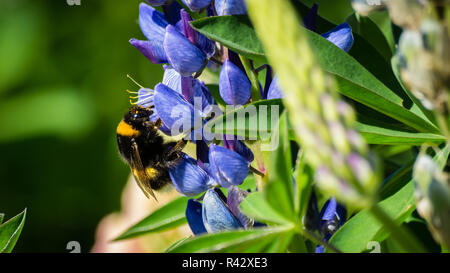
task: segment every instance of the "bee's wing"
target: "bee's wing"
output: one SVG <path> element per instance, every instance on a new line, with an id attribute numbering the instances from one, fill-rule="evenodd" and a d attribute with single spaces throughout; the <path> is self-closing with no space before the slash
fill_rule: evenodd
<path id="1" fill-rule="evenodd" d="M 138 147 L 135 141 L 132 144 L 131 163 L 130 161 L 131 169 L 131 170 L 138 185 L 144 193 L 148 199 L 151 195 L 157 202 L 157 199 L 151 187 L 149 179 L 146 173 L 140 157 Z"/>

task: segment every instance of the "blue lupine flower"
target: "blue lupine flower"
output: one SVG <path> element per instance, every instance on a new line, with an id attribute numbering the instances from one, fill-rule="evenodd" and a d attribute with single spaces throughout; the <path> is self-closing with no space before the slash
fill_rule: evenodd
<path id="1" fill-rule="evenodd" d="M 338 229 L 345 223 L 346 219 L 346 211 L 345 207 L 337 202 L 334 197 L 326 202 L 322 208 L 320 215 L 319 231 L 323 236 L 323 241 L 327 242 Z M 324 253 L 324 247 L 322 246 L 316 246 L 316 253 Z"/>
<path id="2" fill-rule="evenodd" d="M 213 55 L 215 51 L 214 44 L 204 36 L 194 31 L 189 25 L 190 18 L 185 11 L 181 10 L 176 18 L 182 18 L 174 25 L 169 23 L 163 14 L 145 3 L 141 3 L 139 7 L 139 24 L 143 33 L 147 39 L 146 41 L 131 39 L 130 43 L 135 46 L 138 50 L 152 62 L 157 64 L 168 63 L 183 76 L 189 76 L 202 70 L 207 63 L 207 59 Z M 189 32 L 184 30 L 189 29 Z"/>
<path id="3" fill-rule="evenodd" d="M 220 72 L 219 87 L 220 94 L 223 99 L 227 104 L 232 105 L 242 105 L 246 104 L 249 100 L 251 95 L 251 84 L 246 75 L 243 71 L 229 60 L 227 59 L 224 63 Z"/>
<path id="4" fill-rule="evenodd" d="M 180 16 L 181 20 L 179 26 L 176 27 L 180 29 L 180 32 L 184 34 L 188 39 L 205 53 L 208 58 L 212 57 L 215 53 L 215 46 L 214 42 L 202 34 L 193 29 L 190 23 L 194 19 L 184 10 L 180 10 Z"/>
<path id="5" fill-rule="evenodd" d="M 207 233 L 206 229 L 203 223 L 202 214 L 202 204 L 196 200 L 190 199 L 189 201 L 188 199 L 187 207 L 185 213 L 187 221 L 194 235 L 198 235 L 200 234 Z"/>
<path id="6" fill-rule="evenodd" d="M 170 66 L 166 66 L 162 85 L 158 84 L 155 88 L 154 104 L 154 108 L 163 122 L 164 126 L 170 130 L 175 129 L 173 133 L 184 134 L 191 132 L 191 140 L 197 131 L 202 129 L 202 119 L 208 116 L 209 106 L 216 104 L 208 88 L 202 83 L 191 76 L 185 77 L 181 76 L 177 71 Z M 190 125 L 189 128 L 183 128 L 182 124 Z M 196 99 L 199 99 L 200 105 L 196 105 Z"/>
<path id="7" fill-rule="evenodd" d="M 215 190 L 210 189 L 206 193 L 203 199 L 202 213 L 202 217 L 205 228 L 210 233 L 218 232 L 226 230 L 232 230 L 236 229 L 243 228 L 239 221 L 231 212 L 224 201 L 223 201 Z"/>
<path id="8" fill-rule="evenodd" d="M 133 45 L 146 57 L 152 62 L 156 64 L 167 63 L 167 57 L 164 50 L 163 45 L 165 29 L 168 24 L 164 17 L 164 15 L 150 6 L 142 2 L 139 7 L 139 24 L 141 29 L 143 33 L 146 37 L 148 41 L 140 41 L 135 39 L 131 39 L 130 42 Z"/>
<path id="9" fill-rule="evenodd" d="M 245 5 L 245 0 L 216 0 L 215 3 L 215 8 L 219 16 L 228 15 L 237 15 L 246 14 L 247 12 L 246 3 Z"/>
<path id="10" fill-rule="evenodd" d="M 250 148 L 248 148 L 245 144 L 245 143 L 240 140 L 238 140 L 236 136 L 231 136 L 225 135 L 223 141 L 224 147 L 239 154 L 240 155 L 245 158 L 245 160 L 249 163 L 253 162 L 254 158 L 254 155 Z"/>
<path id="11" fill-rule="evenodd" d="M 227 188 L 233 185 L 240 185 L 244 181 L 248 174 L 249 170 L 249 164 L 246 159 L 239 154 L 226 148 L 212 144 L 209 147 L 209 169 L 210 173 L 221 186 Z"/>
<path id="12" fill-rule="evenodd" d="M 178 71 L 182 76 L 189 76 L 201 70 L 205 67 L 206 63 L 206 55 L 197 47 L 193 44 L 182 34 L 172 25 L 167 25 L 166 30 L 164 41 L 164 48 L 168 61 L 174 69 Z"/>
<path id="13" fill-rule="evenodd" d="M 211 0 L 182 0 L 182 1 L 185 5 L 189 7 L 190 10 L 195 11 L 208 7 L 209 4 L 210 6 Z"/>
<path id="14" fill-rule="evenodd" d="M 218 186 L 217 182 L 204 170 L 198 166 L 197 161 L 190 157 L 182 153 L 182 158 L 179 164 L 174 167 L 169 169 L 169 173 L 173 184 L 176 190 L 181 194 L 187 196 L 194 196 L 206 191 L 211 188 Z"/>
<path id="15" fill-rule="evenodd" d="M 178 130 L 177 134 L 181 134 L 189 132 L 194 125 L 195 127 L 195 116 L 197 113 L 201 118 L 201 114 L 179 93 L 163 84 L 158 84 L 155 88 L 154 103 L 156 111 L 163 122 L 164 125 L 171 130 L 176 126 Z M 184 128 L 185 124 L 189 125 L 188 128 Z"/>

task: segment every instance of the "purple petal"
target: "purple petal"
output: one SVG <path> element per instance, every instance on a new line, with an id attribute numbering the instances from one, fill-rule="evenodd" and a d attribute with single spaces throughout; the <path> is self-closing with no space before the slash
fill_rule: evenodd
<path id="1" fill-rule="evenodd" d="M 190 76 L 188 77 L 182 77 L 181 81 L 181 85 L 182 93 L 186 100 L 193 105 L 195 109 L 203 113 L 203 112 L 208 106 L 213 104 L 214 100 L 207 87 L 202 84 L 197 80 Z"/>
<path id="2" fill-rule="evenodd" d="M 185 36 L 187 38 L 194 44 L 196 43 L 198 33 L 191 27 L 190 23 L 192 20 L 191 16 L 183 9 L 180 11 L 181 21 L 182 19 L 183 32 L 182 32 Z"/>
<path id="3" fill-rule="evenodd" d="M 217 183 L 202 169 L 198 166 L 196 160 L 186 155 L 183 155 L 180 163 L 176 166 L 169 169 L 169 173 L 174 186 L 179 193 L 186 196 L 194 196 L 199 194 L 203 192 L 212 187 L 217 186 Z"/>
<path id="4" fill-rule="evenodd" d="M 187 205 L 186 211 L 185 213 L 187 221 L 194 235 L 198 235 L 203 233 L 207 233 L 206 229 L 203 223 L 202 214 L 202 204 L 192 199 L 189 199 Z"/>
<path id="5" fill-rule="evenodd" d="M 249 170 L 248 163 L 244 157 L 235 152 L 223 147 L 211 144 L 209 148 L 209 161 L 211 169 L 217 182 L 223 187 L 227 188 L 232 185 L 240 185 L 244 181 L 248 174 Z"/>
<path id="6" fill-rule="evenodd" d="M 276 75 L 273 79 L 268 91 L 267 98 L 268 99 L 278 99 L 283 98 L 283 94 L 280 87 L 278 78 Z"/>
<path id="7" fill-rule="evenodd" d="M 226 60 L 222 67 L 220 74 L 219 81 L 219 90 L 221 96 L 227 104 L 232 105 L 243 105 L 247 103 L 250 98 L 251 94 L 251 84 L 247 77 L 245 73 L 230 61 Z"/>
<path id="8" fill-rule="evenodd" d="M 338 47 L 347 52 L 350 50 L 353 44 L 354 40 L 351 27 L 348 23 L 344 23 L 339 25 L 332 30 L 321 35 L 321 36 L 325 38 L 334 44 Z"/>
<path id="9" fill-rule="evenodd" d="M 230 150 L 236 152 L 240 155 L 245 158 L 248 163 L 252 163 L 254 159 L 254 155 L 250 148 L 247 147 L 242 141 L 237 139 L 237 137 L 233 136 L 232 137 L 228 136 L 224 136 L 224 141 L 223 139 L 224 147 L 225 147 Z"/>
<path id="10" fill-rule="evenodd" d="M 163 14 L 152 7 L 142 2 L 139 7 L 139 24 L 143 33 L 146 37 L 151 45 L 151 49 L 153 56 L 157 56 L 161 60 L 168 60 L 164 52 L 163 44 L 165 35 L 165 30 L 168 24 L 168 23 L 165 19 Z"/>
<path id="11" fill-rule="evenodd" d="M 215 8 L 219 16 L 228 15 L 235 15 L 246 14 L 247 10 L 246 5 L 244 0 L 216 0 L 215 3 Z"/>
<path id="12" fill-rule="evenodd" d="M 172 89 L 163 84 L 158 84 L 155 88 L 154 104 L 157 112 L 164 124 L 170 129 L 180 129 L 179 133 L 184 133 L 189 131 L 193 127 L 194 123 L 194 110 L 193 106 L 184 99 L 184 97 Z"/>
<path id="13" fill-rule="evenodd" d="M 211 233 L 227 230 L 232 230 L 237 229 L 242 227 L 238 220 L 236 218 L 230 211 L 225 204 L 214 190 L 210 189 L 206 193 L 203 199 L 202 217 L 205 226 L 208 232 Z"/>
<path id="14" fill-rule="evenodd" d="M 241 203 L 249 193 L 240 189 L 239 188 L 235 186 L 231 186 L 228 191 L 227 205 L 235 217 L 240 221 L 241 225 L 245 227 L 245 228 L 249 228 L 253 226 L 254 221 L 251 219 L 247 217 L 240 211 L 239 206 Z"/>
<path id="15" fill-rule="evenodd" d="M 167 57 L 163 49 L 157 40 L 147 41 L 138 40 L 133 38 L 129 40 L 130 44 L 131 44 L 137 48 L 144 56 L 152 62 L 152 63 L 157 64 L 167 63 Z"/>
<path id="16" fill-rule="evenodd" d="M 191 27 L 190 23 L 192 20 L 191 16 L 184 10 L 181 10 L 180 15 L 181 13 L 182 23 L 182 29 L 183 29 L 182 33 L 194 44 L 205 53 L 208 58 L 212 57 L 215 53 L 215 47 L 214 42 L 202 34 L 198 32 Z"/>
<path id="17" fill-rule="evenodd" d="M 168 58 L 168 60 L 172 67 L 177 71 L 183 76 L 190 76 L 195 73 L 202 70 L 206 64 L 206 58 L 205 54 L 187 39 L 184 35 L 177 31 L 174 26 L 168 25 L 166 29 L 166 34 L 164 40 L 164 49 Z"/>
<path id="18" fill-rule="evenodd" d="M 183 3 L 187 6 L 188 6 L 191 11 L 196 11 L 204 8 L 208 6 L 211 2 L 211 0 L 182 0 Z"/>

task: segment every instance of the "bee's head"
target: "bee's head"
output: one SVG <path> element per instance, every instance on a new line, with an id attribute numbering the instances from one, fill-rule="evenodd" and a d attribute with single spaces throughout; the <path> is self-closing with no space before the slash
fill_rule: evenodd
<path id="1" fill-rule="evenodd" d="M 149 121 L 150 116 L 153 114 L 153 110 L 139 106 L 134 106 L 129 109 L 129 110 L 125 115 L 124 120 L 135 128 L 140 128 L 144 122 Z"/>

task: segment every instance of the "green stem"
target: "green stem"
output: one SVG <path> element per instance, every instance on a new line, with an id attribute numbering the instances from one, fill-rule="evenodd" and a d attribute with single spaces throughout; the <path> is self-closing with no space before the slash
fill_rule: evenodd
<path id="1" fill-rule="evenodd" d="M 246 71 L 246 73 L 251 83 L 251 97 L 253 102 L 255 102 L 261 100 L 261 95 L 260 90 L 257 73 L 255 72 L 250 63 L 250 60 L 245 57 L 241 55 L 239 55 L 241 61 Z"/>
<path id="2" fill-rule="evenodd" d="M 312 232 L 309 231 L 305 229 L 303 231 L 303 236 L 311 241 L 312 241 L 318 245 L 322 245 L 325 246 L 326 249 L 336 253 L 342 253 L 342 251 L 341 251 L 334 246 L 320 239 L 317 235 Z"/>
<path id="3" fill-rule="evenodd" d="M 391 234 L 392 238 L 406 251 L 413 253 L 421 253 L 425 251 L 421 243 L 411 234 L 409 230 L 402 228 L 396 223 L 392 219 L 389 215 L 384 212 L 377 204 L 373 204 L 370 210 L 372 214 L 376 217 Z"/>

